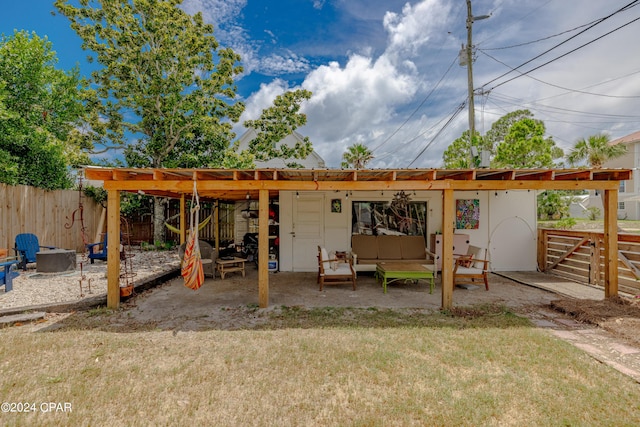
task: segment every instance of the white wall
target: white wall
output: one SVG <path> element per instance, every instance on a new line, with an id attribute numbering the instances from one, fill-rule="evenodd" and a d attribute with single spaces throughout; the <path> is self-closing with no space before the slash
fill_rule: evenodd
<path id="1" fill-rule="evenodd" d="M 537 262 L 536 257 L 536 200 L 535 191 L 524 191 L 454 192 L 454 199 L 480 199 L 480 223 L 478 229 L 468 230 L 455 230 L 455 232 L 469 234 L 471 245 L 488 249 L 488 257 L 491 262 L 490 267 L 492 271 L 535 271 Z M 389 201 L 394 191 L 369 191 L 367 192 L 355 192 L 347 199 L 344 192 L 325 192 L 325 207 L 320 214 L 324 215 L 324 240 L 322 244 L 330 251 L 346 251 L 350 249 L 351 224 L 351 201 Z M 292 249 L 293 212 L 295 192 L 281 191 L 280 196 L 280 262 L 279 266 L 281 271 L 294 271 L 291 257 L 286 255 Z M 415 196 L 411 193 L 411 201 L 427 201 L 427 227 L 428 235 L 442 231 L 442 193 L 438 191 L 418 191 Z M 342 213 L 331 212 L 331 199 L 342 199 Z M 306 193 L 300 191 L 300 197 L 304 197 Z"/>

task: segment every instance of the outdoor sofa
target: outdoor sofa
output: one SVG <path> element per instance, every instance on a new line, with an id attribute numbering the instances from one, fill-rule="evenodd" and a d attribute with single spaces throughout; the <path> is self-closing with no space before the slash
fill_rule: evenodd
<path id="1" fill-rule="evenodd" d="M 435 260 L 435 254 L 427 250 L 424 236 L 391 235 L 352 235 L 351 244 L 351 255 L 353 262 L 353 267 L 356 272 L 376 272 L 376 263 L 386 262 L 417 263 L 423 265 L 429 265 L 436 275 Z"/>

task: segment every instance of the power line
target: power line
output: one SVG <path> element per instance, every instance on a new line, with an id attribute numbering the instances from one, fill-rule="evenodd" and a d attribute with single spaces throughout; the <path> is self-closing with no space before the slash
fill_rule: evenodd
<path id="1" fill-rule="evenodd" d="M 394 151 L 388 152 L 381 156 L 376 157 L 376 160 L 380 160 L 388 157 L 397 152 L 402 148 L 412 143 L 425 134 L 429 132 L 435 128 L 447 118 L 447 116 L 443 116 L 441 119 L 428 128 L 409 140 L 400 144 L 396 146 Z M 462 104 L 463 108 L 466 102 L 465 100 Z M 454 111 L 453 115 L 455 113 L 455 109 Z"/>
<path id="2" fill-rule="evenodd" d="M 615 15 L 632 7 L 636 6 L 639 0 L 635 0 L 630 3 L 626 5 L 607 16 L 598 20 L 593 24 L 589 26 L 585 29 L 572 36 L 558 44 L 550 48 L 536 56 L 505 73 L 497 77 L 482 85 L 482 87 L 486 86 L 501 78 L 506 76 L 516 70 L 528 64 L 553 50 L 559 47 L 596 26 Z M 537 67 L 529 71 L 530 72 L 541 67 Z M 514 79 L 510 79 L 502 83 L 503 84 Z M 493 88 L 500 86 L 498 85 Z"/>
<path id="3" fill-rule="evenodd" d="M 535 40 L 514 45 L 506 46 L 502 47 L 488 48 L 484 48 L 485 51 L 500 50 L 504 50 L 519 47 L 525 46 L 547 40 L 560 36 L 564 34 L 572 32 L 592 24 L 598 20 L 595 20 L 590 22 L 568 30 L 563 31 L 559 33 L 545 37 Z"/>
<path id="4" fill-rule="evenodd" d="M 624 99 L 639 99 L 640 96 L 628 95 L 630 96 L 619 95 L 615 95 L 601 94 L 583 91 L 582 90 L 572 89 L 553 84 L 531 76 L 526 74 L 534 70 L 531 70 L 526 73 L 521 72 L 518 70 L 513 69 L 511 70 L 520 73 L 520 76 L 525 76 L 525 74 L 529 78 L 549 86 L 565 90 L 569 92 L 578 93 L 595 96 Z M 477 49 L 484 55 L 506 67 L 511 69 L 511 67 L 505 63 L 490 55 L 481 49 Z"/>
<path id="5" fill-rule="evenodd" d="M 510 21 L 510 25 L 501 28 L 500 33 L 504 33 L 508 29 L 516 25 L 518 22 L 523 21 L 529 16 L 533 14 L 539 10 L 543 8 L 554 0 L 548 0 L 547 2 L 533 9 L 518 19 Z M 490 38 L 485 39 L 479 42 L 478 41 L 478 45 L 482 44 L 494 37 L 495 35 Z M 492 10 L 489 14 L 491 16 L 503 5 L 499 5 L 498 8 Z"/>
<path id="6" fill-rule="evenodd" d="M 407 168 L 411 167 L 426 150 L 432 145 L 435 140 L 452 122 L 459 113 L 465 108 L 466 102 L 462 102 L 456 110 L 445 124 L 436 134 L 431 140 L 418 154 L 411 163 L 408 164 Z"/>
<path id="7" fill-rule="evenodd" d="M 414 110 L 409 116 L 393 133 L 377 146 L 370 151 L 374 152 L 385 144 L 403 128 L 409 121 L 419 110 L 425 103 L 439 86 L 440 84 L 448 74 L 451 69 L 457 60 L 457 56 L 456 56 L 438 82 L 431 90 L 422 101 Z"/>
<path id="8" fill-rule="evenodd" d="M 489 91 L 530 73 L 541 68 L 566 56 L 609 35 L 639 20 L 640 20 L 640 16 L 600 36 L 569 51 L 557 57 L 529 70 L 496 85 L 489 89 Z M 511 73 L 510 71 L 504 75 Z M 491 81 L 495 81 L 495 79 Z"/>
<path id="9" fill-rule="evenodd" d="M 563 112 L 581 114 L 586 116 L 595 117 L 611 118 L 622 119 L 633 119 L 635 120 L 640 119 L 640 116 L 636 115 L 622 115 L 616 114 L 596 113 L 585 111 L 576 110 L 559 107 L 552 106 L 544 104 L 540 104 L 534 101 L 527 102 L 525 105 L 537 106 L 538 109 L 543 110 L 543 109 L 556 110 Z M 498 95 L 492 92 L 492 96 L 499 99 L 502 97 L 502 100 L 506 102 L 510 102 L 516 105 L 523 106 L 523 100 L 515 98 L 509 97 L 506 95 Z"/>

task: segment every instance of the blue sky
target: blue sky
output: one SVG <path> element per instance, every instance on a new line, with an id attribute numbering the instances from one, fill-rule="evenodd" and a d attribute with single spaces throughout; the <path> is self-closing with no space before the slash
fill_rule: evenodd
<path id="1" fill-rule="evenodd" d="M 371 167 L 440 167 L 443 150 L 468 127 L 467 107 L 460 109 L 467 97 L 467 69 L 459 65 L 457 57 L 462 44 L 466 43 L 466 4 L 464 0 L 396 1 L 392 0 L 185 0 L 182 7 L 190 13 L 201 12 L 207 21 L 215 25 L 215 35 L 223 46 L 230 46 L 242 56 L 245 73 L 238 81 L 239 94 L 248 105 L 242 120 L 254 118 L 284 90 L 306 88 L 314 95 L 303 107 L 309 123 L 298 131 L 309 137 L 329 167 L 338 167 L 345 148 L 354 143 L 363 143 L 375 152 Z M 525 107 L 546 123 L 547 133 L 566 151 L 580 138 L 605 131 L 613 139 L 640 130 L 640 62 L 635 45 L 640 34 L 640 11 L 633 1 L 569 0 L 473 0 L 473 15 L 492 15 L 473 24 L 473 41 L 478 49 L 474 66 L 474 88 L 482 88 L 486 95 L 476 96 L 476 129 L 484 134 L 501 115 Z M 6 1 L 0 19 L 0 33 L 11 34 L 15 28 L 34 31 L 40 36 L 48 36 L 58 54 L 60 67 L 67 69 L 77 64 L 88 74 L 81 43 L 64 16 L 54 13 L 53 0 Z M 585 25 L 607 18 L 590 29 Z M 633 8 L 613 14 L 630 3 Z M 244 131 L 240 124 L 235 129 L 239 136 Z"/>

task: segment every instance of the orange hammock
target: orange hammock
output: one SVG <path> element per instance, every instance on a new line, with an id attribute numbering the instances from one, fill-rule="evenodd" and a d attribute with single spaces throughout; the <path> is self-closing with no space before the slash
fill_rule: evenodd
<path id="1" fill-rule="evenodd" d="M 203 265 L 201 258 L 201 254 L 198 241 L 199 205 L 199 201 L 195 180 L 194 182 L 194 189 L 192 198 L 190 224 L 190 232 L 187 238 L 184 255 L 182 263 L 181 274 L 183 276 L 185 286 L 191 289 L 196 290 L 200 288 L 204 281 Z"/>

